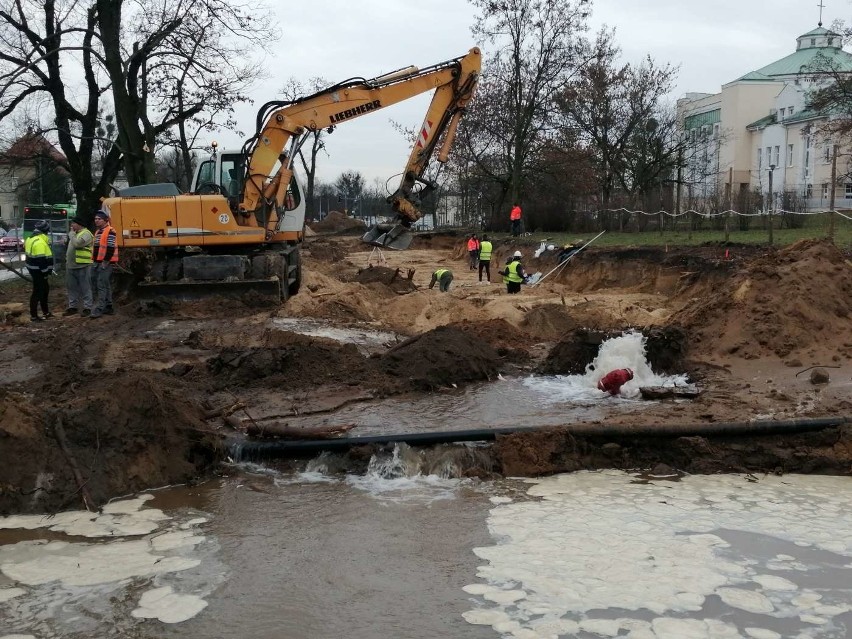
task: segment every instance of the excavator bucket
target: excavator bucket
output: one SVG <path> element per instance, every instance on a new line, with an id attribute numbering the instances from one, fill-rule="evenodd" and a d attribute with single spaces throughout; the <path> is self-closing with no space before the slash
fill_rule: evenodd
<path id="1" fill-rule="evenodd" d="M 396 250 L 404 250 L 408 248 L 413 239 L 413 233 L 404 224 L 397 224 L 393 225 L 377 225 L 368 230 L 362 237 L 362 241 L 371 245 L 381 248 L 386 248 Z"/>

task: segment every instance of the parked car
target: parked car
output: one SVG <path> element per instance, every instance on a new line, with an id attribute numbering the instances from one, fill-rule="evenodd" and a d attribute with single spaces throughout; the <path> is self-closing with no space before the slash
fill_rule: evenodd
<path id="1" fill-rule="evenodd" d="M 22 252 L 24 249 L 24 240 L 19 229 L 11 229 L 7 234 L 0 238 L 0 251 L 17 252 Z"/>

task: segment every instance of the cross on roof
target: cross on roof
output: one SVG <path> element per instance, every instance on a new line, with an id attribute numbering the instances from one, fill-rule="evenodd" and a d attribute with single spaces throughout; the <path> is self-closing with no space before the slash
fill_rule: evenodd
<path id="1" fill-rule="evenodd" d="M 818 26 L 822 27 L 822 16 L 823 10 L 825 7 L 822 0 L 819 1 L 821 2 L 817 5 L 819 8 L 819 19 Z"/>

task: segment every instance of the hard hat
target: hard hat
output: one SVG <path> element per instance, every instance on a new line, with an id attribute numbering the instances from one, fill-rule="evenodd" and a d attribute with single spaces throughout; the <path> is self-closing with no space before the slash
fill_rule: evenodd
<path id="1" fill-rule="evenodd" d="M 513 255 L 513 257 L 522 257 L 522 253 L 518 250 L 516 250 Z"/>
<path id="2" fill-rule="evenodd" d="M 41 232 L 46 233 L 50 232 L 50 223 L 45 220 L 41 220 L 35 225 L 35 229 Z"/>

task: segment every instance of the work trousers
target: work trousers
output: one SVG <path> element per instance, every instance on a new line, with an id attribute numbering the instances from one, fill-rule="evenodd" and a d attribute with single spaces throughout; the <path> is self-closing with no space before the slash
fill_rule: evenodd
<path id="1" fill-rule="evenodd" d="M 521 219 L 511 220 L 511 231 L 512 235 L 516 237 L 520 235 L 521 231 Z"/>
<path id="2" fill-rule="evenodd" d="M 31 317 L 38 317 L 38 308 L 40 305 L 43 315 L 49 314 L 48 299 L 50 287 L 47 273 L 39 270 L 29 270 L 32 280 L 33 285 L 30 300 L 30 309 Z"/>
<path id="3" fill-rule="evenodd" d="M 444 273 L 439 280 L 439 292 L 448 292 L 449 287 L 453 279 L 453 273 Z"/>
<path id="4" fill-rule="evenodd" d="M 506 282 L 507 289 L 507 293 L 512 294 L 518 294 L 521 290 L 521 282 L 514 282 L 508 281 L 510 282 Z"/>
<path id="5" fill-rule="evenodd" d="M 88 310 L 92 310 L 93 302 L 91 274 L 91 265 L 87 265 L 80 267 L 66 268 L 66 285 L 69 309 L 79 309 L 81 301 L 84 309 Z"/>
<path id="6" fill-rule="evenodd" d="M 111 278 L 113 267 L 111 263 L 94 264 L 93 277 L 95 284 L 96 296 L 95 307 L 95 311 L 101 313 L 107 308 L 111 308 L 113 304 L 111 286 Z"/>
<path id="7" fill-rule="evenodd" d="M 470 263 L 470 270 L 474 270 L 476 268 L 476 264 L 478 260 L 478 256 L 479 252 L 476 250 L 469 251 Z"/>
<path id="8" fill-rule="evenodd" d="M 483 280 L 483 269 L 486 274 L 486 281 L 490 282 L 491 275 L 490 272 L 490 261 L 484 261 L 480 260 L 478 267 L 478 278 L 480 282 Z"/>

